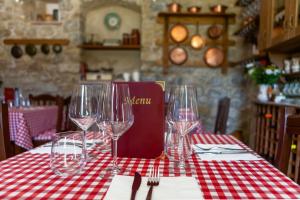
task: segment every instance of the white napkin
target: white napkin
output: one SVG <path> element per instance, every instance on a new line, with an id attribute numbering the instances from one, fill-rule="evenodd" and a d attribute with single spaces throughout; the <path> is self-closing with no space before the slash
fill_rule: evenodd
<path id="1" fill-rule="evenodd" d="M 30 149 L 30 153 L 35 154 L 51 154 L 51 142 L 48 143 L 43 145 L 35 148 L 31 150 Z M 57 151 L 60 151 L 68 153 L 74 153 L 79 154 L 81 152 L 81 148 L 80 148 L 76 146 L 67 145 L 65 149 L 62 145 Z M 88 144 L 92 144 L 93 142 L 93 140 L 86 140 L 87 145 Z M 67 139 L 66 142 L 72 142 L 72 140 Z M 91 148 L 93 147 L 89 145 L 89 148 Z"/>
<path id="2" fill-rule="evenodd" d="M 203 199 L 203 196 L 199 186 L 194 177 L 186 177 L 180 176 L 182 177 L 160 177 L 160 181 L 159 186 L 153 187 L 152 200 L 199 200 Z M 124 176 L 116 175 L 113 179 L 108 191 L 105 197 L 106 200 L 111 200 L 130 199 L 132 183 L 133 183 L 134 176 Z M 147 177 L 143 177 L 140 187 L 136 195 L 136 200 L 145 200 L 148 192 L 149 186 L 147 186 Z"/>
<path id="3" fill-rule="evenodd" d="M 80 154 L 82 150 L 82 149 L 76 146 L 69 146 L 65 147 L 61 146 L 62 147 L 58 147 L 60 148 L 55 151 L 58 152 L 62 152 L 62 153 L 64 152 L 68 154 Z M 38 147 L 34 149 L 30 150 L 30 153 L 35 154 L 51 154 L 51 146 L 40 146 L 42 147 Z"/>
<path id="4" fill-rule="evenodd" d="M 230 151 L 232 150 L 222 149 L 225 148 L 229 148 L 239 150 L 243 150 L 244 148 L 237 144 L 196 144 L 192 146 L 194 147 L 193 148 L 198 157 L 202 160 L 206 160 L 209 161 L 213 160 L 222 161 L 220 160 L 227 161 L 247 160 L 260 160 L 262 159 L 258 157 L 251 153 L 242 153 L 224 154 L 213 154 L 213 153 L 197 154 L 197 150 L 199 152 L 215 152 Z M 197 148 L 197 146 L 199 147 L 206 148 L 217 147 L 210 150 L 203 150 L 199 148 Z M 217 148 L 219 147 L 224 147 L 222 148 Z"/>

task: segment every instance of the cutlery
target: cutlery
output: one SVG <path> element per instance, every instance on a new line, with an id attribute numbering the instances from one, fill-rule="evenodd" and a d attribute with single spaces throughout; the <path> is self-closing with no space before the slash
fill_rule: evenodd
<path id="1" fill-rule="evenodd" d="M 153 187 L 156 186 L 160 185 L 159 184 L 160 179 L 159 170 L 160 169 L 156 168 L 153 167 L 150 172 L 149 175 L 147 183 L 148 187 L 149 185 L 150 187 L 147 194 L 146 200 L 151 200 L 152 196 Z"/>
<path id="2" fill-rule="evenodd" d="M 249 151 L 245 150 L 237 150 L 231 151 L 232 150 L 228 151 L 195 151 L 195 153 L 200 154 L 237 154 L 250 153 Z"/>
<path id="3" fill-rule="evenodd" d="M 225 147 L 219 146 L 207 147 L 197 146 L 199 145 L 194 145 L 195 147 L 200 149 L 203 150 L 207 151 L 215 149 L 219 149 L 230 150 L 234 151 L 235 150 L 244 150 L 241 148 L 235 148 Z"/>
<path id="4" fill-rule="evenodd" d="M 66 145 L 70 145 L 73 146 L 74 145 L 78 147 L 82 147 L 82 143 L 78 143 L 66 142 Z M 86 147 L 88 148 L 92 146 L 94 144 L 92 143 L 86 143 Z M 52 144 L 45 144 L 47 145 L 43 145 L 42 147 L 52 147 Z"/>
<path id="5" fill-rule="evenodd" d="M 134 180 L 132 186 L 131 198 L 129 199 L 133 200 L 135 199 L 136 193 L 139 188 L 141 184 L 141 178 L 142 180 L 140 173 L 136 172 L 135 171 Z"/>

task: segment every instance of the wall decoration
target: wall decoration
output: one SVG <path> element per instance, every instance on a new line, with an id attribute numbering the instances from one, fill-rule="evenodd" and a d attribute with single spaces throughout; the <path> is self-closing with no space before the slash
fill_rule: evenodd
<path id="1" fill-rule="evenodd" d="M 104 21 L 104 23 L 106 27 L 107 28 L 111 30 L 116 30 L 120 28 L 121 22 L 121 17 L 116 13 L 115 13 L 111 12 L 113 13 L 109 13 L 105 16 Z"/>

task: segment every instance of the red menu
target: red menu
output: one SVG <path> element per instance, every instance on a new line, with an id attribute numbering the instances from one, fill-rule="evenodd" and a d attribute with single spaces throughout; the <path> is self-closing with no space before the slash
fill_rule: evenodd
<path id="1" fill-rule="evenodd" d="M 150 158 L 155 158 L 161 155 L 163 151 L 164 145 L 164 132 L 165 128 L 164 105 L 164 82 L 128 82 L 130 88 L 131 100 L 133 107 L 134 119 L 134 123 L 131 128 L 120 137 L 118 141 L 118 156 L 121 157 Z"/>

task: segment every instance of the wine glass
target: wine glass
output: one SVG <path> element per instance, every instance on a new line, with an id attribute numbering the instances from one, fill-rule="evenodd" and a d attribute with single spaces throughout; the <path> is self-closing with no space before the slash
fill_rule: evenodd
<path id="1" fill-rule="evenodd" d="M 98 127 L 99 131 L 100 132 L 95 132 L 95 136 L 96 140 L 94 141 L 99 141 L 98 137 L 99 138 L 101 139 L 101 142 L 95 142 L 96 147 L 98 151 L 105 152 L 110 151 L 111 147 L 110 143 L 111 139 L 108 133 L 106 132 L 111 132 L 110 115 L 110 109 L 111 89 L 111 82 L 101 82 L 101 86 L 100 90 L 98 94 L 98 103 L 97 112 L 96 123 Z"/>
<path id="2" fill-rule="evenodd" d="M 87 151 L 86 146 L 86 133 L 89 128 L 94 124 L 96 120 L 97 108 L 97 93 L 98 89 L 94 85 L 82 83 L 80 84 L 75 86 L 74 90 L 72 94 L 69 110 L 69 117 L 79 128 L 83 130 L 84 144 L 85 155 L 86 161 L 92 160 L 90 156 L 89 158 Z"/>
<path id="3" fill-rule="evenodd" d="M 179 85 L 174 87 L 171 92 L 170 96 L 170 100 L 168 108 L 167 117 L 168 123 L 171 124 L 172 128 L 178 135 L 178 152 L 179 160 L 178 167 L 182 169 L 186 167 L 185 162 L 185 155 L 190 155 L 185 153 L 186 149 L 185 145 L 186 135 L 192 131 L 199 123 L 199 117 L 197 99 L 197 92 L 195 86 L 191 85 Z"/>
<path id="4" fill-rule="evenodd" d="M 109 169 L 110 173 L 114 175 L 118 174 L 121 170 L 118 166 L 117 159 L 117 142 L 121 135 L 122 135 L 132 126 L 134 121 L 134 117 L 132 107 L 132 105 L 130 101 L 131 99 L 128 84 L 122 83 L 114 83 L 111 85 L 111 89 L 110 114 L 110 122 L 112 130 L 107 132 L 110 136 L 113 142 L 113 165 L 111 169 Z"/>

